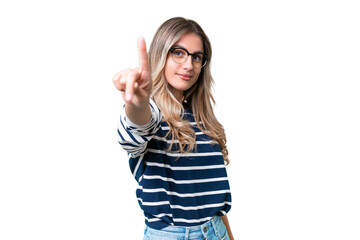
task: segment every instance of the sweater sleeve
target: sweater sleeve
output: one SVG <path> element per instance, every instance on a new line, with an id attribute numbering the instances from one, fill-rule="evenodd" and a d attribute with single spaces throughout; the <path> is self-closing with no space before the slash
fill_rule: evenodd
<path id="1" fill-rule="evenodd" d="M 139 125 L 135 124 L 128 119 L 125 113 L 125 105 L 123 108 L 120 118 L 118 129 L 118 140 L 119 144 L 123 147 L 123 149 L 127 151 L 131 158 L 139 157 L 144 154 L 148 143 L 156 133 L 159 129 L 161 125 L 162 116 L 160 110 L 152 99 L 150 99 L 151 117 L 150 121 L 144 125 Z"/>

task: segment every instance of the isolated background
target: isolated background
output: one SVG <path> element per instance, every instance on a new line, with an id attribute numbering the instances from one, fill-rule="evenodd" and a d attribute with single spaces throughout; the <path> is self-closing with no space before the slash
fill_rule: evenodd
<path id="1" fill-rule="evenodd" d="M 246 1 L 76 1 L 14 1 L 0 3 L 0 213 L 0 239 L 142 239 L 144 220 L 135 196 L 136 183 L 130 173 L 125 152 L 118 146 L 116 131 L 122 100 L 112 82 L 112 76 L 121 69 L 138 66 L 137 37 L 144 36 L 149 45 L 158 26 L 170 17 L 181 16 L 194 19 L 200 23 L 212 41 L 214 55 L 211 63 L 215 80 L 216 113 L 226 130 L 231 163 L 228 170 L 233 196 L 233 206 L 229 218 L 236 239 L 360 239 L 360 233 L 360 163 L 360 72 L 360 16 L 357 1 L 323 1 L 319 0 L 281 1 L 250 0 Z"/>

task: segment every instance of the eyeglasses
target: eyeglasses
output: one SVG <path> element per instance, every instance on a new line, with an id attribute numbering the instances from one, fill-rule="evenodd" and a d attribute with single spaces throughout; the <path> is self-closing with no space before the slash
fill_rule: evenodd
<path id="1" fill-rule="evenodd" d="M 170 50 L 173 61 L 180 64 L 185 62 L 188 58 L 190 54 L 192 57 L 193 63 L 195 67 L 203 68 L 206 64 L 210 59 L 210 57 L 206 56 L 207 55 L 201 52 L 189 53 L 186 49 L 182 48 L 171 48 Z"/>

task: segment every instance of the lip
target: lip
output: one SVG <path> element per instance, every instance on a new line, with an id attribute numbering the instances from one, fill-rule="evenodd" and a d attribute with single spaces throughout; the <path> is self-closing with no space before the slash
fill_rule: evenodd
<path id="1" fill-rule="evenodd" d="M 187 80 L 189 80 L 193 77 L 192 76 L 188 74 L 177 74 L 181 79 L 189 81 Z"/>

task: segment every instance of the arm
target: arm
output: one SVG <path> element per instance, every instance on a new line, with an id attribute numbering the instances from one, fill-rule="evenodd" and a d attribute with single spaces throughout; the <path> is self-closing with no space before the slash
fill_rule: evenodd
<path id="1" fill-rule="evenodd" d="M 156 105 L 150 98 L 152 86 L 151 72 L 149 67 L 146 49 L 145 40 L 140 37 L 138 44 L 140 67 L 135 69 L 128 69 L 118 72 L 113 78 L 113 82 L 115 86 L 122 94 L 122 96 L 125 101 L 125 105 L 120 117 L 118 129 L 118 141 L 123 148 L 129 155 L 129 163 L 131 171 L 136 180 L 139 181 L 144 169 L 144 164 L 143 157 L 148 143 L 160 127 L 162 117 L 159 109 Z"/>
<path id="2" fill-rule="evenodd" d="M 118 90 L 122 92 L 122 96 L 125 101 L 125 106 L 124 111 L 121 115 L 118 131 L 119 138 L 119 142 L 126 151 L 133 157 L 140 156 L 145 150 L 148 142 L 156 132 L 159 127 L 161 116 L 159 109 L 156 107 L 155 103 L 150 101 L 150 97 L 152 86 L 151 72 L 149 67 L 148 58 L 145 41 L 143 38 L 139 38 L 138 43 L 139 57 L 140 67 L 136 69 L 128 69 L 118 72 L 113 78 L 113 83 Z"/>
<path id="3" fill-rule="evenodd" d="M 229 236 L 230 240 L 234 240 L 234 238 L 231 231 L 229 223 L 227 216 L 228 215 L 225 215 L 221 217 L 224 224 L 226 226 L 227 232 Z"/>
<path id="4" fill-rule="evenodd" d="M 151 74 L 148 61 L 148 56 L 146 50 L 146 46 L 144 38 L 139 38 L 138 43 L 139 56 L 140 68 L 134 69 L 127 69 L 120 72 L 116 74 L 113 78 L 113 82 L 115 86 L 118 90 L 122 92 L 122 95 L 125 101 L 125 108 L 127 117 L 135 124 L 140 125 L 144 125 L 150 121 L 151 115 L 151 110 L 149 106 L 149 100 L 151 92 L 152 86 Z"/>
<path id="5" fill-rule="evenodd" d="M 140 124 L 134 123 L 126 113 L 126 104 L 120 115 L 120 119 L 118 127 L 118 141 L 125 151 L 126 150 L 132 157 L 136 157 L 142 155 L 145 151 L 148 143 L 156 133 L 161 125 L 162 115 L 160 110 L 152 99 L 149 104 L 147 107 L 150 109 L 150 119 L 144 124 Z"/>
<path id="6" fill-rule="evenodd" d="M 126 115 L 125 106 L 121 114 L 118 129 L 118 141 L 122 148 L 128 152 L 129 159 L 129 163 L 131 172 L 137 181 L 139 181 L 141 176 L 142 176 L 145 168 L 145 164 L 143 160 L 144 154 L 146 151 L 148 143 L 156 134 L 158 130 L 161 126 L 162 117 L 160 109 L 156 106 L 155 102 L 150 99 L 150 103 L 151 115 L 150 121 L 144 125 L 138 125 L 132 122 Z"/>

